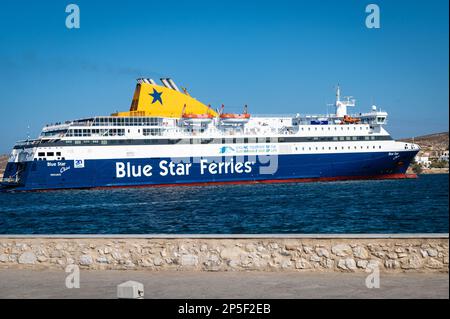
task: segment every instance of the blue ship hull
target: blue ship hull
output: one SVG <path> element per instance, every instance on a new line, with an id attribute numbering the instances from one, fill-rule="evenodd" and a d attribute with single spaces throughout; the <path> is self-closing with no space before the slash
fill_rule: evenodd
<path id="1" fill-rule="evenodd" d="M 418 151 L 350 153 L 285 155 L 276 156 L 277 169 L 269 173 L 261 173 L 261 169 L 267 171 L 268 164 L 257 162 L 244 166 L 249 157 L 237 158 L 222 157 L 222 161 L 230 163 L 227 170 L 218 171 L 218 166 L 212 165 L 216 170 L 210 170 L 210 164 L 218 158 L 203 158 L 203 165 L 199 159 L 194 159 L 188 167 L 184 164 L 176 165 L 176 159 L 164 158 L 156 158 L 92 160 L 86 160 L 76 163 L 72 160 L 52 161 L 38 161 L 19 163 L 8 163 L 3 177 L 17 176 L 16 181 L 3 181 L 1 190 L 15 190 L 20 191 L 58 189 L 112 187 L 131 187 L 161 185 L 174 185 L 212 183 L 237 183 L 328 180 L 354 179 L 391 178 L 404 177 L 409 164 Z M 171 173 L 169 165 L 172 161 L 175 167 Z M 240 161 L 244 164 L 236 166 Z"/>

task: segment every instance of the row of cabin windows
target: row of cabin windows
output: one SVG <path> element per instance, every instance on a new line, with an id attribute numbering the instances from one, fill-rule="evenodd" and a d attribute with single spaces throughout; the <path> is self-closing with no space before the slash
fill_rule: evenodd
<path id="1" fill-rule="evenodd" d="M 130 139 L 122 140 L 124 139 L 108 140 L 66 140 L 60 143 L 71 144 L 131 144 L 135 145 L 136 144 L 230 144 L 265 143 L 280 143 L 313 142 L 324 142 L 347 141 L 364 141 L 387 140 L 391 140 L 391 136 L 343 136 L 339 137 L 333 136 L 335 137 L 277 137 L 273 138 L 267 137 L 243 138 L 187 138 L 179 139 L 175 138 L 169 139 L 154 139 L 140 140 L 138 139 L 134 140 Z M 142 133 L 147 136 L 151 136 L 158 135 L 158 132 L 151 129 Z"/>
<path id="2" fill-rule="evenodd" d="M 39 157 L 46 156 L 46 153 L 44 152 L 38 152 L 38 155 Z M 53 152 L 47 152 L 47 156 L 55 156 L 55 153 Z M 61 156 L 61 152 L 56 152 L 56 156 Z"/>
<path id="3" fill-rule="evenodd" d="M 125 129 L 72 129 L 68 130 L 66 136 L 69 137 L 89 137 L 93 135 L 106 136 L 125 136 Z M 159 128 L 144 128 L 142 133 L 145 136 L 154 136 L 161 135 L 162 130 Z M 138 128 L 138 134 L 142 131 Z M 128 129 L 127 132 L 130 133 L 130 129 Z"/>
<path id="4" fill-rule="evenodd" d="M 347 130 L 350 130 L 350 126 L 346 126 Z M 317 131 L 318 129 L 318 127 L 314 127 L 314 130 Z M 353 126 L 353 129 L 355 130 L 358 128 L 355 126 Z M 331 127 L 327 126 L 328 130 L 331 130 Z M 341 130 L 344 130 L 344 126 L 341 126 Z M 369 130 L 369 127 L 365 126 L 366 130 Z M 309 128 L 306 130 L 310 131 L 311 129 L 311 127 L 307 127 Z M 360 126 L 360 130 L 363 130 L 363 128 L 364 127 Z M 301 128 L 302 131 L 306 128 L 302 127 Z M 334 130 L 337 130 L 337 128 L 335 125 Z M 322 132 L 324 129 L 324 127 L 321 127 Z"/>
<path id="5" fill-rule="evenodd" d="M 40 160 L 45 160 L 47 159 L 43 156 L 46 156 L 46 152 L 38 152 L 38 156 L 42 158 L 37 159 Z M 362 144 L 360 147 L 356 146 L 353 147 L 356 151 L 358 148 L 362 149 L 367 148 L 365 149 L 370 149 L 370 147 L 368 144 L 365 148 Z M 314 150 L 314 147 L 302 147 L 301 149 L 302 151 L 309 150 L 309 151 Z M 54 152 L 47 152 L 47 156 L 51 157 L 55 156 L 54 154 L 55 154 Z M 61 156 L 61 152 L 56 152 L 56 154 L 56 156 Z M 351 146 L 347 146 L 348 151 L 349 150 L 353 149 L 352 148 Z M 336 146 L 335 145 L 334 150 L 338 150 L 340 148 Z M 343 150 L 347 149 L 343 146 L 339 147 Z M 317 152 L 320 148 L 320 147 L 315 147 L 315 149 Z M 377 148 L 374 144 L 371 149 L 375 149 Z M 326 147 L 322 147 L 321 146 L 321 150 L 326 150 Z M 332 150 L 334 148 L 332 147 L 328 147 L 328 150 Z M 378 145 L 378 149 L 380 149 L 383 147 L 380 145 Z M 296 146 L 296 150 L 300 149 Z M 66 159 L 63 156 L 62 160 Z"/>
<path id="6" fill-rule="evenodd" d="M 125 134 L 125 129 L 70 129 L 72 130 L 68 130 L 66 136 L 70 137 L 75 136 L 73 137 L 89 136 L 93 135 L 108 136 L 124 136 Z"/>
<path id="7" fill-rule="evenodd" d="M 34 161 L 45 161 L 48 159 L 45 157 L 42 157 L 38 158 L 34 158 Z M 65 157 L 60 157 L 62 158 L 58 158 L 58 160 L 65 160 Z M 53 158 L 52 160 L 54 160 Z"/>
<path id="8" fill-rule="evenodd" d="M 128 118 L 122 117 L 112 117 L 104 118 L 100 117 L 95 119 L 93 125 L 96 126 L 112 126 L 116 125 L 121 126 L 158 126 L 162 125 L 162 118 L 136 117 L 132 117 Z"/>
<path id="9" fill-rule="evenodd" d="M 143 135 L 146 136 L 156 136 L 161 135 L 162 130 L 157 128 L 144 128 L 143 131 Z"/>
<path id="10" fill-rule="evenodd" d="M 61 157 L 61 152 L 46 152 L 48 153 L 42 152 L 38 152 L 38 158 L 35 158 L 34 161 L 43 161 L 47 160 L 46 155 L 49 157 L 54 157 L 56 153 L 57 160 L 65 160 L 65 157 Z"/>
<path id="11" fill-rule="evenodd" d="M 301 150 L 303 151 L 308 150 L 310 151 L 316 149 L 314 150 L 319 150 L 320 148 L 320 147 L 311 147 L 305 148 L 307 147 L 302 147 Z M 360 147 L 356 146 L 353 147 L 356 150 L 360 148 L 361 149 L 369 149 L 371 148 L 368 144 L 366 147 L 361 145 Z M 352 148 L 351 146 L 347 146 L 348 151 L 349 150 L 353 149 Z M 373 144 L 372 149 L 377 149 L 377 147 L 374 145 Z M 342 146 L 341 149 L 345 151 L 346 147 Z M 321 146 L 321 150 L 326 150 L 326 147 L 322 147 Z M 378 144 L 378 149 L 381 149 L 382 147 L 383 146 L 379 145 Z M 334 149 L 334 150 L 338 150 L 340 148 L 336 146 Z M 333 148 L 333 147 L 328 147 L 328 150 L 332 150 Z M 300 148 L 296 147 L 296 151 L 297 150 Z"/>

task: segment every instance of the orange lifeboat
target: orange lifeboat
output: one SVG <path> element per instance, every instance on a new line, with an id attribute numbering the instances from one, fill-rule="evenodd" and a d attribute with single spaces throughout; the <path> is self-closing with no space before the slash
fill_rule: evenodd
<path id="1" fill-rule="evenodd" d="M 354 118 L 350 116 L 346 115 L 344 115 L 343 119 L 343 123 L 350 124 L 356 124 L 360 122 L 360 119 L 358 118 Z"/>
<path id="2" fill-rule="evenodd" d="M 220 117 L 222 119 L 248 119 L 250 118 L 250 114 L 241 114 L 227 113 L 223 113 L 225 114 L 221 114 Z"/>
<path id="3" fill-rule="evenodd" d="M 185 119 L 211 119 L 214 117 L 210 114 L 200 114 L 188 113 L 184 113 L 183 115 L 182 113 L 182 118 Z"/>
<path id="4" fill-rule="evenodd" d="M 184 122 L 193 124 L 196 123 L 207 123 L 213 120 L 213 115 L 208 113 L 201 114 L 191 113 L 187 113 L 185 112 L 186 106 L 185 104 L 182 111 L 182 116 L 181 116 L 184 121 Z"/>
<path id="5" fill-rule="evenodd" d="M 247 122 L 250 118 L 251 116 L 247 111 L 247 105 L 245 105 L 243 114 L 231 113 L 223 113 L 224 105 L 222 105 L 219 117 L 222 123 L 243 123 Z"/>

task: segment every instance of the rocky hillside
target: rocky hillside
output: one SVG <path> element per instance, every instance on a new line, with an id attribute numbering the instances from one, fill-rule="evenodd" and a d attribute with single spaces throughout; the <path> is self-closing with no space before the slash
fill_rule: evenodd
<path id="1" fill-rule="evenodd" d="M 413 142 L 419 145 L 422 149 L 437 150 L 448 150 L 449 146 L 449 133 L 447 132 L 441 132 L 443 133 L 438 133 L 421 136 L 413 138 L 403 139 L 401 141 L 409 142 Z"/>
<path id="2" fill-rule="evenodd" d="M 7 161 L 8 157 L 7 155 L 0 155 L 0 176 L 2 176 L 5 168 L 6 166 Z"/>

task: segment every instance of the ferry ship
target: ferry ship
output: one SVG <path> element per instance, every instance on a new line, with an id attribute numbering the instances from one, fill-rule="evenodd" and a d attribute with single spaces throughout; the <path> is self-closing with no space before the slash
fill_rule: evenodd
<path id="1" fill-rule="evenodd" d="M 335 114 L 315 115 L 254 116 L 250 114 L 246 105 L 241 113 L 226 112 L 224 106 L 216 109 L 193 98 L 185 88 L 179 89 L 171 78 L 162 78 L 160 85 L 150 78 L 138 78 L 129 111 L 113 113 L 109 116 L 97 116 L 46 125 L 38 138 L 18 141 L 11 152 L 1 184 L 3 190 L 27 191 L 34 190 L 117 187 L 132 187 L 162 185 L 191 185 L 215 183 L 253 183 L 323 181 L 366 179 L 408 178 L 407 168 L 419 149 L 419 145 L 395 141 L 385 129 L 388 114 L 374 105 L 368 113 L 348 114 L 347 109 L 356 105 L 353 97 L 341 97 L 340 88 L 336 87 Z"/>

